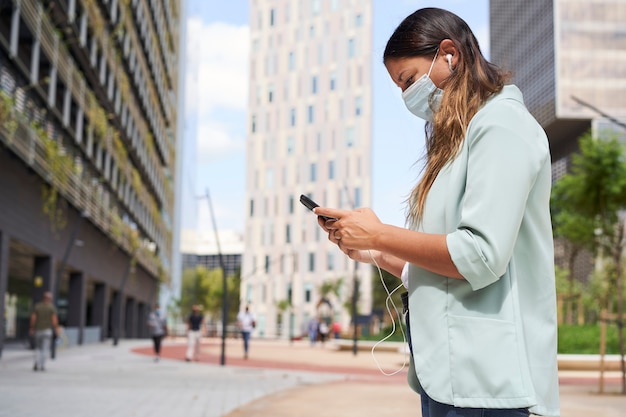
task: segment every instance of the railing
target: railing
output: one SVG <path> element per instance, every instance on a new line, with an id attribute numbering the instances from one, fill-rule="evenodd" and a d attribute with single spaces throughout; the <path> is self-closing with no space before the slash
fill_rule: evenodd
<path id="1" fill-rule="evenodd" d="M 34 0 L 21 0 L 20 12 L 22 17 L 33 33 L 37 34 L 37 28 L 40 27 L 40 38 L 42 50 L 57 66 L 59 75 L 77 103 L 81 103 L 87 114 L 94 114 L 103 113 L 103 109 L 99 106 L 94 94 L 80 86 L 84 83 L 84 77 L 74 65 L 69 53 L 64 45 L 59 45 L 59 38 L 55 33 L 55 29 L 46 15 L 42 13 L 41 5 Z M 158 230 L 162 231 L 161 247 L 168 257 L 170 252 L 169 245 L 165 232 L 167 228 L 161 217 L 154 218 L 147 210 L 152 222 L 142 220 L 142 216 L 136 215 L 136 219 L 141 223 L 144 230 L 153 230 L 149 223 L 153 223 Z M 108 151 L 115 157 L 118 168 L 125 166 L 126 161 L 121 161 L 109 139 L 113 136 L 113 128 L 107 123 L 107 134 L 104 140 Z M 153 202 L 153 196 L 144 189 L 134 189 L 143 206 L 149 209 Z M 172 208 L 171 197 L 171 190 L 154 187 L 161 192 L 162 203 L 167 206 L 171 213 Z M 136 112 L 137 120 L 142 121 L 135 103 L 131 101 L 129 110 Z M 166 181 L 162 172 L 155 170 L 161 184 L 165 187 Z M 126 172 L 127 183 L 133 184 L 132 173 Z M 147 127 L 143 125 L 143 135 L 147 134 Z M 151 153 L 151 158 L 155 161 L 156 156 Z"/>
<path id="2" fill-rule="evenodd" d="M 103 202 L 91 182 L 83 180 L 72 168 L 65 168 L 63 181 L 53 174 L 44 141 L 49 139 L 42 139 L 28 123 L 20 117 L 16 117 L 17 127 L 12 131 L 8 131 L 5 123 L 0 124 L 0 140 L 48 183 L 57 190 L 75 207 L 80 211 L 86 213 L 90 221 L 104 233 L 110 237 L 119 247 L 129 254 L 133 253 L 131 242 L 131 235 L 132 231 L 128 228 L 123 228 L 120 233 L 114 233 L 114 215 Z M 159 276 L 159 264 L 155 257 L 144 248 L 140 248 L 136 254 L 138 262 L 153 276 Z"/>

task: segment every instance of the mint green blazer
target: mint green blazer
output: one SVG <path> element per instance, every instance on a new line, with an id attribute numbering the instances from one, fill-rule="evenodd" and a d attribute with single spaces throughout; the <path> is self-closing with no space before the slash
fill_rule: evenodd
<path id="1" fill-rule="evenodd" d="M 451 258 L 465 280 L 446 278 L 410 264 L 408 285 L 411 334 L 414 356 L 409 372 L 409 383 L 416 390 L 423 389 L 435 401 L 460 407 L 483 408 L 528 408 L 536 415 L 559 416 L 557 360 L 557 331 L 553 244 L 549 204 L 551 185 L 551 161 L 548 141 L 544 131 L 524 106 L 522 93 L 514 86 L 506 86 L 501 93 L 489 100 L 472 119 L 464 142 L 457 156 L 438 175 L 427 197 L 422 222 L 417 229 L 427 233 L 445 234 Z"/>

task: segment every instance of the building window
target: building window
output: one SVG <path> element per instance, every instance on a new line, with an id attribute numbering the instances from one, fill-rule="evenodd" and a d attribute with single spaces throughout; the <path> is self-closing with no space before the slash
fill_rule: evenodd
<path id="1" fill-rule="evenodd" d="M 273 102 L 274 91 L 274 87 L 273 84 L 270 84 L 268 88 L 268 102 Z"/>
<path id="2" fill-rule="evenodd" d="M 320 13 L 320 0 L 312 0 L 312 12 L 313 16 L 318 16 Z"/>
<path id="3" fill-rule="evenodd" d="M 313 76 L 312 79 L 311 84 L 311 88 L 312 94 L 317 94 L 317 90 L 318 78 L 317 76 Z"/>
<path id="4" fill-rule="evenodd" d="M 362 110 L 363 102 L 362 96 L 357 96 L 355 99 L 355 114 L 356 116 L 360 116 L 362 114 Z"/>
<path id="5" fill-rule="evenodd" d="M 309 264 L 308 268 L 309 272 L 315 272 L 315 254 L 316 253 L 313 252 L 309 253 Z"/>
<path id="6" fill-rule="evenodd" d="M 296 109 L 294 108 L 292 108 L 290 112 L 290 126 L 292 126 L 292 127 L 296 125 Z"/>
<path id="7" fill-rule="evenodd" d="M 361 195 L 361 190 L 358 186 L 354 191 L 354 203 L 356 208 L 360 207 L 362 206 Z"/>
<path id="8" fill-rule="evenodd" d="M 270 12 L 270 26 L 274 26 L 275 22 L 275 9 L 271 9 Z"/>
<path id="9" fill-rule="evenodd" d="M 336 78 L 336 72 L 334 71 L 330 73 L 330 90 L 333 91 L 336 89 L 336 83 L 337 85 Z"/>
<path id="10" fill-rule="evenodd" d="M 294 70 L 295 68 L 295 53 L 293 52 L 289 52 L 288 61 L 289 70 Z"/>
<path id="11" fill-rule="evenodd" d="M 355 26 L 357 27 L 361 27 L 363 23 L 363 16 L 361 14 L 357 14 L 355 18 Z"/>
<path id="12" fill-rule="evenodd" d="M 315 123 L 314 122 L 314 107 L 313 105 L 309 105 L 308 108 L 308 120 L 309 124 Z"/>
<path id="13" fill-rule="evenodd" d="M 289 214 L 293 214 L 294 212 L 295 202 L 294 197 L 295 196 L 291 195 L 289 197 L 289 203 L 288 210 Z"/>
<path id="14" fill-rule="evenodd" d="M 254 133 L 256 132 L 256 127 L 257 129 L 256 122 L 256 115 L 252 115 L 251 122 L 251 132 Z"/>
<path id="15" fill-rule="evenodd" d="M 287 224 L 285 228 L 285 242 L 287 243 L 291 243 L 291 229 L 290 224 Z"/>
<path id="16" fill-rule="evenodd" d="M 353 58 L 355 55 L 355 41 L 352 37 L 348 42 L 348 56 L 349 58 Z"/>
<path id="17" fill-rule="evenodd" d="M 264 267 L 265 273 L 269 273 L 270 271 L 270 259 L 269 255 L 267 255 L 265 256 L 265 260 Z"/>
<path id="18" fill-rule="evenodd" d="M 310 168 L 310 180 L 311 182 L 315 182 L 317 179 L 317 167 L 316 163 L 311 163 Z"/>
<path id="19" fill-rule="evenodd" d="M 306 283 L 308 284 L 305 284 L 305 292 L 304 296 L 305 302 L 309 303 L 310 302 L 312 301 L 312 286 L 310 283 Z"/>
<path id="20" fill-rule="evenodd" d="M 347 147 L 353 147 L 355 144 L 355 128 L 353 127 L 348 127 L 346 130 L 346 143 Z"/>
<path id="21" fill-rule="evenodd" d="M 287 154 L 293 154 L 294 150 L 294 144 L 295 142 L 293 137 L 291 136 L 287 138 Z"/>
<path id="22" fill-rule="evenodd" d="M 253 217 L 254 215 L 254 200 L 251 199 L 249 203 L 249 213 L 250 217 Z"/>
<path id="23" fill-rule="evenodd" d="M 327 257 L 327 270 L 330 271 L 334 270 L 335 266 L 335 258 L 334 253 L 330 252 L 328 252 Z"/>
<path id="24" fill-rule="evenodd" d="M 268 168 L 266 171 L 266 188 L 269 189 L 273 189 L 274 179 L 274 172 L 272 168 Z"/>
<path id="25" fill-rule="evenodd" d="M 335 178 L 335 161 L 329 161 L 328 166 L 328 174 L 329 180 L 331 180 Z"/>

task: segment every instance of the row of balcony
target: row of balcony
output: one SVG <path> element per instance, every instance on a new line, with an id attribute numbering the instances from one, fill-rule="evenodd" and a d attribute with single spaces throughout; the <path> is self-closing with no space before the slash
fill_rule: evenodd
<path id="1" fill-rule="evenodd" d="M 132 126 L 127 134 L 132 139 L 132 130 L 136 127 L 137 133 L 145 140 L 138 142 L 138 156 L 153 184 L 162 204 L 167 204 L 171 195 L 171 185 L 160 169 L 161 161 L 157 156 L 150 139 L 154 139 L 163 161 L 167 164 L 172 149 L 165 145 L 164 137 L 167 131 L 163 122 L 154 104 L 159 103 L 158 97 L 149 88 L 150 84 L 146 77 L 147 69 L 141 65 L 141 53 L 138 52 L 140 44 L 131 44 L 131 38 L 127 35 L 121 36 L 121 32 L 112 35 L 108 33 L 107 25 L 99 7 L 92 0 L 84 2 L 85 9 L 78 23 L 73 21 L 74 11 L 69 11 L 67 17 L 74 32 L 73 36 L 77 37 L 84 52 L 89 54 L 90 64 L 94 71 L 98 71 L 98 81 L 107 91 L 108 100 L 112 101 L 116 115 L 121 118 L 123 127 Z M 130 90 L 131 83 L 129 77 L 125 71 L 121 56 L 126 60 L 137 92 L 136 97 Z M 151 122 L 154 135 L 149 134 L 150 130 L 144 119 L 144 114 Z M 89 39 L 89 25 L 93 32 L 99 32 L 97 37 L 93 36 Z M 140 109 L 137 97 L 142 100 L 144 112 Z M 114 47 L 119 43 L 122 54 Z"/>
<path id="2" fill-rule="evenodd" d="M 37 131 L 33 124 L 24 118 L 6 111 L 6 106 L 0 105 L 0 141 L 12 151 L 49 184 L 52 190 L 57 190 L 69 203 L 86 216 L 97 227 L 127 253 L 132 256 L 153 276 L 159 276 L 162 272 L 162 265 L 155 253 L 155 246 L 147 239 L 142 239 L 136 229 L 130 224 L 123 221 L 117 211 L 107 204 L 99 188 L 101 185 L 95 176 L 90 178 L 68 158 L 63 158 L 64 150 L 54 149 L 56 142 Z"/>
<path id="3" fill-rule="evenodd" d="M 66 99 L 71 96 L 79 109 L 78 114 L 82 111 L 88 115 L 88 120 L 105 148 L 114 157 L 116 166 L 121 168 L 130 166 L 126 154 L 121 154 L 113 139 L 119 137 L 119 133 L 109 124 L 105 111 L 99 105 L 94 95 L 87 89 L 83 76 L 76 68 L 73 61 L 64 46 L 59 44 L 59 38 L 52 32 L 53 27 L 41 12 L 40 5 L 38 10 L 31 0 L 23 0 L 20 11 L 25 23 L 39 28 L 41 48 L 48 56 L 52 56 L 57 65 L 53 68 L 53 78 L 58 74 L 65 84 L 67 90 Z M 154 234 L 161 235 L 166 229 L 159 214 L 150 209 L 150 217 L 142 216 L 137 213 L 136 217 L 142 224 L 144 230 L 153 230 L 153 240 L 161 240 Z M 121 170 L 126 182 L 134 185 L 139 198 L 145 208 L 152 208 L 155 204 L 153 197 L 141 185 L 137 186 L 136 174 L 129 168 Z M 69 112 L 64 112 L 63 118 L 65 127 L 71 130 Z M 157 173 L 162 178 L 164 173 L 154 166 L 150 171 L 152 181 Z M 164 195 L 164 192 L 161 188 L 161 195 L 170 211 L 172 206 L 171 199 Z M 82 130 L 77 127 L 74 132 L 80 141 Z M 142 140 L 133 140 L 134 145 L 140 144 Z M 157 227 L 150 227 L 153 223 Z M 53 79 L 51 84 L 56 84 Z M 167 194 L 171 196 L 171 191 Z"/>

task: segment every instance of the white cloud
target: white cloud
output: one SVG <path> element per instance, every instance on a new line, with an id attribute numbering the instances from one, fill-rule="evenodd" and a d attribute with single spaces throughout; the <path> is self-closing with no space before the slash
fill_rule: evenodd
<path id="1" fill-rule="evenodd" d="M 206 23 L 197 17 L 190 17 L 187 22 L 187 57 L 185 70 L 186 82 L 186 115 L 187 121 L 195 135 L 198 162 L 204 164 L 228 154 L 244 152 L 247 100 L 248 102 L 249 30 L 248 26 L 239 26 L 220 22 Z M 224 114 L 228 114 L 228 120 L 224 121 Z"/>
<path id="2" fill-rule="evenodd" d="M 199 164 L 205 164 L 222 157 L 226 154 L 244 152 L 245 140 L 232 131 L 232 129 L 227 125 L 214 120 L 206 120 L 198 123 L 197 134 L 197 160 Z"/>
<path id="3" fill-rule="evenodd" d="M 218 22 L 207 24 L 198 18 L 190 18 L 187 23 L 187 51 L 186 74 L 187 112 L 206 114 L 220 107 L 245 110 L 247 104 L 248 78 L 249 26 L 239 26 Z"/>

